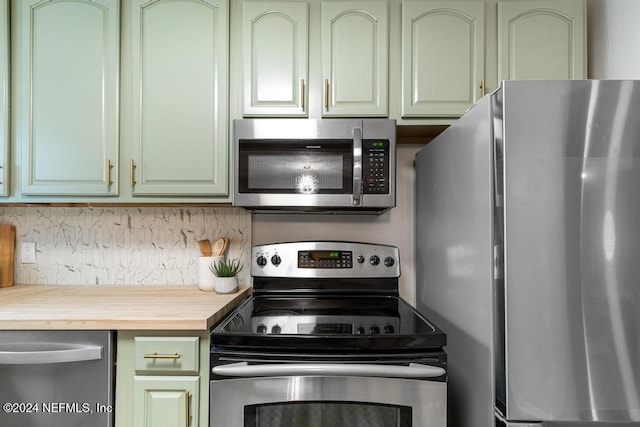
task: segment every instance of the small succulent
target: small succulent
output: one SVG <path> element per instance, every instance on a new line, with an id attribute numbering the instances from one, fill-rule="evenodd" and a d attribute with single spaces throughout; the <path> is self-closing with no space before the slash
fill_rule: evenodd
<path id="1" fill-rule="evenodd" d="M 242 270 L 243 266 L 239 259 L 228 260 L 224 260 L 213 262 L 209 268 L 214 275 L 218 277 L 234 277 Z"/>

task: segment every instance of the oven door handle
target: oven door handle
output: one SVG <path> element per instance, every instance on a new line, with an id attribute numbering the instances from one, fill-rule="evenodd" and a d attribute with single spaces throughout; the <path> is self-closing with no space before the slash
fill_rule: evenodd
<path id="1" fill-rule="evenodd" d="M 353 172 L 352 205 L 355 206 L 361 206 L 362 185 L 363 165 L 362 130 L 359 128 L 353 128 Z"/>
<path id="2" fill-rule="evenodd" d="M 213 367 L 212 372 L 217 375 L 235 377 L 295 376 L 307 376 L 311 375 L 322 376 L 355 376 L 401 378 L 433 378 L 443 376 L 446 372 L 444 368 L 415 363 L 411 363 L 407 366 L 398 365 L 368 364 L 299 363 L 265 364 L 249 365 L 246 361 Z"/>

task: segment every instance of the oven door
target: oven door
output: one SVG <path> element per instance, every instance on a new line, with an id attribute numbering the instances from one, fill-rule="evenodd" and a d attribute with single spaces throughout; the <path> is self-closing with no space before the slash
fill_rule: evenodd
<path id="1" fill-rule="evenodd" d="M 299 364 L 249 365 L 241 363 L 221 366 L 218 373 L 233 377 L 210 381 L 210 427 L 217 427 L 366 427 L 446 427 L 446 382 L 434 379 L 443 375 L 442 368 L 416 364 L 406 366 L 333 364 Z M 247 378 L 241 371 L 246 371 Z"/>

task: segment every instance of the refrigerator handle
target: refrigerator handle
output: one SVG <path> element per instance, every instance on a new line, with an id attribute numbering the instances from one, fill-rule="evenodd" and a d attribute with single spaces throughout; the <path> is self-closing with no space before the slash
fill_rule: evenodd
<path id="1" fill-rule="evenodd" d="M 494 245 L 493 250 L 493 275 L 494 279 L 504 279 L 504 252 L 503 243 Z"/>

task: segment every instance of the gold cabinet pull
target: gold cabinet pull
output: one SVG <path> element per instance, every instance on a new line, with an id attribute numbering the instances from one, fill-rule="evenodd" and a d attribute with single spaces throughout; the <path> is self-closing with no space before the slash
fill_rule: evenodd
<path id="1" fill-rule="evenodd" d="M 107 186 L 111 186 L 113 183 L 113 181 L 111 179 L 111 170 L 114 166 L 111 164 L 110 159 L 107 159 L 106 166 L 106 180 Z"/>
<path id="2" fill-rule="evenodd" d="M 136 183 L 135 178 L 135 168 L 136 168 L 134 160 L 131 160 L 130 163 L 130 185 L 132 188 L 134 187 Z"/>
<path id="3" fill-rule="evenodd" d="M 480 87 L 481 91 L 482 98 L 483 97 L 484 97 L 486 93 L 486 89 L 485 78 L 483 77 L 481 81 Z"/>
<path id="4" fill-rule="evenodd" d="M 145 354 L 144 353 L 143 358 L 148 359 L 178 359 L 182 356 L 178 353 L 170 354 L 159 354 L 155 352 L 151 354 Z"/>
<path id="5" fill-rule="evenodd" d="M 325 79 L 325 91 L 324 89 L 325 95 L 324 100 L 325 108 L 328 112 L 329 106 L 329 80 L 327 79 Z"/>
<path id="6" fill-rule="evenodd" d="M 190 394 L 188 390 L 185 390 L 185 402 L 186 408 L 185 406 L 186 412 L 185 410 L 186 416 L 186 422 L 184 426 L 189 427 L 191 415 L 190 414 Z"/>
<path id="7" fill-rule="evenodd" d="M 303 79 L 301 79 L 301 107 L 304 112 L 305 109 L 305 80 Z"/>

